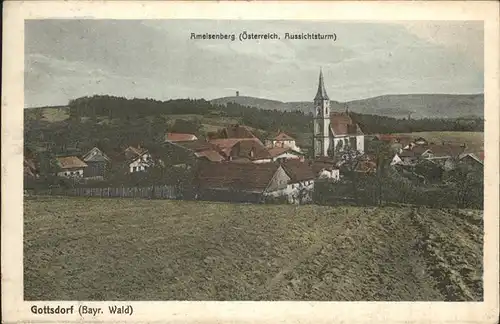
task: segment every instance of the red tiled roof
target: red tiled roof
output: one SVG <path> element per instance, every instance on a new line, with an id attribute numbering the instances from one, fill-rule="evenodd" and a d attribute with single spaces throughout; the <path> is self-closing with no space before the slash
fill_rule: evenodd
<path id="1" fill-rule="evenodd" d="M 216 162 L 220 162 L 224 160 L 224 157 L 214 150 L 204 150 L 206 151 L 202 151 L 195 153 L 196 156 L 200 158 L 205 158 L 210 161 Z"/>
<path id="2" fill-rule="evenodd" d="M 56 157 L 59 167 L 63 169 L 76 168 L 83 168 L 87 167 L 87 164 L 80 160 L 78 157 L 74 156 L 69 156 L 65 157 Z"/>
<path id="3" fill-rule="evenodd" d="M 243 157 L 253 159 L 260 159 L 271 158 L 270 154 L 262 143 L 256 138 L 231 138 L 227 139 L 216 139 L 210 140 L 210 144 L 217 146 L 226 156 L 239 157 Z M 249 153 L 253 150 L 253 156 Z"/>
<path id="4" fill-rule="evenodd" d="M 193 141 L 197 140 L 197 138 L 194 134 L 178 133 L 167 133 L 164 140 L 173 142 L 186 141 Z"/>
<path id="5" fill-rule="evenodd" d="M 315 175 L 311 166 L 307 162 L 303 162 L 296 160 L 292 159 L 281 162 L 281 164 L 286 173 L 290 176 L 292 182 L 298 182 L 310 180 L 315 178 Z"/>
<path id="6" fill-rule="evenodd" d="M 221 149 L 223 151 L 229 155 L 229 153 L 233 147 L 233 146 L 237 144 L 241 139 L 235 138 L 232 138 L 228 139 L 213 139 L 209 141 L 210 144 L 215 145 Z"/>
<path id="7" fill-rule="evenodd" d="M 335 112 L 330 114 L 330 125 L 331 129 L 335 135 L 363 135 L 363 133 L 357 124 L 353 122 L 353 121 L 349 115 L 345 113 L 337 113 Z"/>
<path id="8" fill-rule="evenodd" d="M 256 141 L 252 139 L 248 140 L 244 139 L 235 144 L 231 150 L 230 155 L 233 157 L 243 157 L 248 158 L 252 160 L 269 159 L 271 158 L 271 156 L 267 149 L 259 142 L 261 141 Z"/>
<path id="9" fill-rule="evenodd" d="M 196 180 L 201 189 L 216 189 L 237 190 L 254 191 L 263 192 L 268 186 L 278 169 L 279 165 L 275 163 L 268 163 L 258 164 L 252 163 L 204 162 L 199 165 L 197 172 Z"/>
<path id="10" fill-rule="evenodd" d="M 196 141 L 176 142 L 175 144 L 179 145 L 187 149 L 192 151 L 197 152 L 208 150 L 215 150 L 216 148 L 214 145 L 204 140 L 194 140 Z"/>

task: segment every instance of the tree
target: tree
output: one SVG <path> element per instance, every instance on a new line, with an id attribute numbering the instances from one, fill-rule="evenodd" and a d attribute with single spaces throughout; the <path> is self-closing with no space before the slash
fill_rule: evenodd
<path id="1" fill-rule="evenodd" d="M 365 160 L 365 156 L 360 152 L 356 150 L 350 149 L 340 151 L 338 148 L 336 156 L 340 156 L 340 162 L 339 162 L 341 170 L 351 185 L 351 191 L 354 199 L 356 203 L 359 203 L 360 188 L 359 187 L 360 181 L 358 169 L 361 162 Z"/>
<path id="2" fill-rule="evenodd" d="M 380 205 L 383 203 L 385 190 L 388 183 L 387 181 L 388 177 L 388 169 L 390 168 L 390 164 L 392 160 L 392 152 L 391 148 L 389 144 L 382 141 L 377 141 L 373 146 L 373 152 L 375 157 L 376 169 L 375 177 L 376 181 L 376 194 L 377 204 Z"/>

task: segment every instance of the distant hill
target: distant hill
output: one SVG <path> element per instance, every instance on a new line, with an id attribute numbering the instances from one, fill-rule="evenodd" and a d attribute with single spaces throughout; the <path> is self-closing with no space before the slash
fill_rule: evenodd
<path id="1" fill-rule="evenodd" d="M 425 118 L 423 117 L 436 118 L 484 117 L 484 94 L 459 95 L 451 94 L 405 94 L 403 95 L 387 95 L 342 103 L 334 101 L 330 102 L 333 110 L 343 110 L 348 106 L 350 111 L 365 114 L 371 114 L 399 118 L 407 117 L 409 113 L 412 113 L 412 118 Z M 225 97 L 212 100 L 211 102 L 215 104 L 225 104 L 232 102 L 242 105 L 255 107 L 268 110 L 290 111 L 299 110 L 307 113 L 312 111 L 313 102 L 284 102 L 260 98 L 241 96 L 236 97 Z"/>

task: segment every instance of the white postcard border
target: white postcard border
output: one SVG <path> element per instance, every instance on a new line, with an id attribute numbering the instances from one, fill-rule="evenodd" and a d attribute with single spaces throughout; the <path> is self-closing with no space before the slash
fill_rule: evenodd
<path id="1" fill-rule="evenodd" d="M 40 322 L 121 321 L 144 322 L 158 321 L 181 322 L 270 322 L 379 322 L 495 322 L 498 318 L 499 286 L 498 282 L 499 182 L 499 52 L 498 43 L 499 35 L 498 4 L 494 2 L 364 2 L 203 2 L 107 1 L 39 1 L 21 2 L 5 2 L 3 23 L 2 102 L 2 312 L 4 322 Z M 94 318 L 88 317 L 82 318 L 78 315 L 35 315 L 30 312 L 31 305 L 72 306 L 86 305 L 107 308 L 113 302 L 35 302 L 23 301 L 23 184 L 22 177 L 24 84 L 24 19 L 43 19 L 47 18 L 120 19 L 247 19 L 271 20 L 276 19 L 391 21 L 398 20 L 484 20 L 485 24 L 485 204 L 484 302 L 464 303 L 424 302 L 151 302 L 120 302 L 115 304 L 134 306 L 134 314 L 126 317 L 106 314 Z"/>

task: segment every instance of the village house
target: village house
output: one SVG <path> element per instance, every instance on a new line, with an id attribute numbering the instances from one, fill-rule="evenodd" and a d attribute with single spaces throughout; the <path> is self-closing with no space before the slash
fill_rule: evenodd
<path id="1" fill-rule="evenodd" d="M 279 131 L 277 135 L 271 138 L 266 140 L 266 147 L 271 149 L 272 148 L 289 148 L 297 152 L 301 152 L 301 150 L 296 144 L 296 143 L 295 139 L 284 132 L 283 131 Z"/>
<path id="2" fill-rule="evenodd" d="M 340 172 L 339 168 L 333 160 L 328 158 L 318 158 L 309 162 L 314 173 L 317 179 L 322 179 L 327 180 L 336 181 L 340 180 Z"/>
<path id="3" fill-rule="evenodd" d="M 170 142 L 182 142 L 195 141 L 199 139 L 193 134 L 179 133 L 171 133 L 171 132 L 165 134 L 165 141 Z"/>
<path id="4" fill-rule="evenodd" d="M 253 138 L 260 142 L 260 141 L 252 132 L 247 126 L 236 124 L 231 126 L 220 129 L 217 131 L 208 133 L 208 140 L 223 139 L 251 139 Z"/>
<path id="5" fill-rule="evenodd" d="M 203 160 L 215 162 L 220 162 L 225 160 L 225 158 L 216 146 L 204 140 L 199 139 L 192 141 L 184 141 L 172 142 L 168 141 L 163 144 L 165 151 L 170 158 L 166 163 L 169 165 L 193 164 L 197 160 Z"/>
<path id="6" fill-rule="evenodd" d="M 198 163 L 195 179 L 195 185 L 198 199 L 205 200 L 245 202 L 262 202 L 266 197 L 287 187 L 290 178 L 284 170 L 279 164 L 275 163 L 253 164 L 255 163 L 205 162 Z"/>
<path id="7" fill-rule="evenodd" d="M 313 140 L 314 156 L 331 156 L 336 155 L 340 152 L 348 150 L 353 150 L 364 153 L 364 134 L 358 124 L 353 121 L 347 109 L 345 112 L 331 112 L 330 107 L 331 103 L 326 91 L 324 84 L 322 71 L 320 71 L 319 81 L 317 93 L 314 99 L 313 125 Z"/>
<path id="8" fill-rule="evenodd" d="M 267 150 L 271 157 L 272 161 L 277 161 L 289 159 L 294 159 L 302 161 L 306 158 L 304 154 L 289 147 L 271 147 L 273 148 L 268 148 Z"/>
<path id="9" fill-rule="evenodd" d="M 108 156 L 98 148 L 94 147 L 81 158 L 88 165 L 84 170 L 84 177 L 90 179 L 103 180 L 105 177 L 110 165 L 110 160 Z"/>
<path id="10" fill-rule="evenodd" d="M 209 140 L 209 143 L 217 147 L 227 161 L 238 162 L 266 163 L 272 161 L 271 155 L 261 141 L 254 137 L 255 138 L 239 138 L 217 139 Z"/>
<path id="11" fill-rule="evenodd" d="M 484 168 L 484 164 L 480 157 L 472 153 L 463 153 L 459 158 L 459 162 L 463 163 L 469 167 L 473 170 L 481 170 Z"/>
<path id="12" fill-rule="evenodd" d="M 127 162 L 128 168 L 128 173 L 141 172 L 145 171 L 153 165 L 152 157 L 148 150 L 140 146 L 138 147 L 129 146 L 124 152 L 125 158 Z"/>
<path id="13" fill-rule="evenodd" d="M 300 204 L 309 202 L 312 200 L 312 196 L 314 189 L 315 174 L 309 163 L 303 162 L 296 160 L 285 160 L 280 163 L 286 173 L 290 178 L 287 183 L 287 187 L 271 194 L 273 196 L 283 196 L 287 198 L 288 203 Z"/>
<path id="14" fill-rule="evenodd" d="M 87 166 L 87 164 L 75 156 L 67 156 L 63 157 L 56 157 L 56 162 L 58 169 L 57 176 L 71 178 L 83 178 L 84 174 L 84 171 Z"/>
<path id="15" fill-rule="evenodd" d="M 430 160 L 424 159 L 426 160 L 420 160 L 415 166 L 415 173 L 424 177 L 428 183 L 429 182 L 434 183 L 442 181 L 445 171 L 444 167 L 440 164 Z"/>

